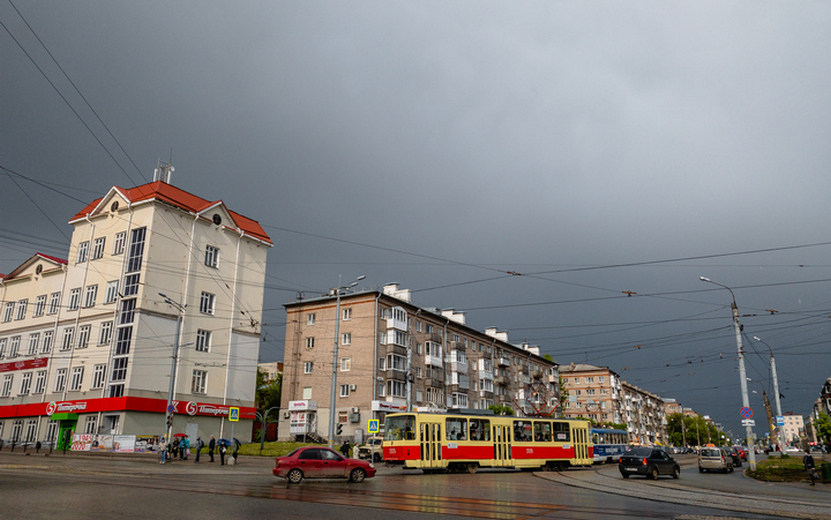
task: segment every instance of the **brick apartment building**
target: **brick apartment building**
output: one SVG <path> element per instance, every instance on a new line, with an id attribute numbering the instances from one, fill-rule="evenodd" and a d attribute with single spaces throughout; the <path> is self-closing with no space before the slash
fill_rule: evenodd
<path id="1" fill-rule="evenodd" d="M 557 365 L 541 357 L 537 347 L 509 344 L 506 333 L 488 328 L 484 333 L 467 327 L 463 313 L 422 308 L 411 303 L 410 292 L 390 283 L 382 289 L 341 294 L 340 316 L 336 316 L 336 294 L 286 303 L 287 319 L 280 426 L 280 437 L 287 440 L 307 433 L 327 437 L 331 417 L 342 427 L 338 439 L 359 437 L 366 432 L 368 419 L 383 419 L 386 413 L 405 410 L 458 408 L 485 409 L 494 404 L 509 406 L 518 413 L 529 413 L 549 407 L 559 399 Z M 339 320 L 336 401 L 336 410 L 330 410 L 333 353 L 336 321 Z"/>

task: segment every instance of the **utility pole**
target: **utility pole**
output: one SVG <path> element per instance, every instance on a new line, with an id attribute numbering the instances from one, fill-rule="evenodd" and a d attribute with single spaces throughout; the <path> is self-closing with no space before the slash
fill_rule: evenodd
<path id="1" fill-rule="evenodd" d="M 746 372 L 741 335 L 741 328 L 738 309 L 733 291 L 727 286 L 713 281 L 708 278 L 702 276 L 699 280 L 719 286 L 726 289 L 731 293 L 732 299 L 731 307 L 738 354 L 738 359 L 743 408 L 750 409 L 749 396 L 748 396 Z M 746 439 L 748 450 L 748 457 L 750 465 L 750 469 L 755 471 L 756 467 L 755 448 L 755 443 L 753 431 L 749 421 L 745 421 Z"/>
<path id="2" fill-rule="evenodd" d="M 169 392 L 167 401 L 165 421 L 165 430 L 167 433 L 167 442 L 172 441 L 172 431 L 174 412 L 174 408 L 172 404 L 175 391 L 175 382 L 178 359 L 179 339 L 183 316 L 186 306 L 174 301 L 169 297 L 162 293 L 158 294 L 163 297 L 165 302 L 173 306 L 177 309 L 178 313 L 175 332 L 173 348 L 169 387 Z"/>

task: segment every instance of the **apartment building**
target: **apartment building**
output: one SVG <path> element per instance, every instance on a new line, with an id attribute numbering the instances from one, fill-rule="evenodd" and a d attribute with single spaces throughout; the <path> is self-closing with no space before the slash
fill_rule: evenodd
<path id="1" fill-rule="evenodd" d="M 173 374 L 174 431 L 205 436 L 224 432 L 230 407 L 241 408 L 235 434 L 241 438 L 251 434 L 266 254 L 273 243 L 257 222 L 232 211 L 221 200 L 209 201 L 175 187 L 163 180 L 128 189 L 114 187 L 79 211 L 69 222 L 73 228 L 67 260 L 37 253 L 0 279 L 0 437 L 7 442 L 66 441 L 67 433 L 159 435 L 165 432 L 167 399 Z M 172 375 L 173 344 L 179 345 L 176 369 Z"/>
<path id="2" fill-rule="evenodd" d="M 287 316 L 280 436 L 284 440 L 308 434 L 327 437 L 330 419 L 340 426 L 339 439 L 360 437 L 366 433 L 368 419 L 379 419 L 382 425 L 386 413 L 409 410 L 486 409 L 493 404 L 509 406 L 519 414 L 532 414 L 548 409 L 558 400 L 557 365 L 540 356 L 538 347 L 509 344 L 506 333 L 490 328 L 482 333 L 466 325 L 464 312 L 422 308 L 411 303 L 410 292 L 389 284 L 380 289 L 341 294 L 339 313 L 336 292 L 317 298 L 299 300 L 286 304 Z M 335 340 L 338 344 L 338 357 L 335 363 L 337 381 L 335 410 L 330 409 Z"/>
<path id="3" fill-rule="evenodd" d="M 786 412 L 784 415 L 785 424 L 781 427 L 782 435 L 782 441 L 786 444 L 798 445 L 801 438 L 805 436 L 805 425 L 803 417 L 801 415 L 790 412 Z"/>
<path id="4" fill-rule="evenodd" d="M 619 375 L 607 367 L 600 367 L 588 364 L 571 364 L 567 366 L 559 367 L 564 389 L 568 391 L 568 400 L 563 411 L 564 416 L 570 418 L 582 417 L 592 419 L 600 424 L 611 423 L 626 423 L 631 444 L 664 444 L 666 440 L 666 416 L 662 399 L 622 380 Z"/>

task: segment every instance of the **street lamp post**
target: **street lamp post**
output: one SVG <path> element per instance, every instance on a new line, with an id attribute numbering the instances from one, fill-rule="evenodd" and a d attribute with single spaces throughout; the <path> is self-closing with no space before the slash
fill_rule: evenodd
<path id="1" fill-rule="evenodd" d="M 178 360 L 179 338 L 183 316 L 186 306 L 175 301 L 163 293 L 158 294 L 163 297 L 165 302 L 175 307 L 178 312 L 173 348 L 169 387 L 169 391 L 165 413 L 165 429 L 167 432 L 168 443 L 172 438 L 173 415 L 174 416 L 172 404 L 175 391 L 175 378 Z"/>
<path id="2" fill-rule="evenodd" d="M 747 386 L 746 373 L 741 336 L 741 326 L 739 320 L 739 315 L 734 293 L 728 286 L 713 281 L 708 278 L 701 276 L 700 280 L 704 282 L 710 283 L 726 289 L 730 292 L 733 301 L 731 305 L 733 318 L 733 322 L 737 346 L 743 408 L 750 408 Z M 755 443 L 753 439 L 753 432 L 749 422 L 746 422 L 746 441 L 748 445 L 748 454 L 751 470 L 756 470 L 755 447 Z"/>
<path id="3" fill-rule="evenodd" d="M 762 340 L 758 336 L 754 336 L 754 339 L 763 343 L 769 348 L 770 353 L 771 367 L 774 389 L 776 408 L 777 421 L 776 424 L 776 432 L 778 444 L 780 448 L 780 453 L 783 453 L 782 432 L 778 422 L 778 417 L 782 417 L 782 413 L 779 388 L 774 355 L 773 354 L 772 349 L 769 344 Z"/>
<path id="4" fill-rule="evenodd" d="M 361 275 L 356 280 L 345 286 L 340 285 L 341 279 L 339 275 L 339 286 L 335 289 L 336 297 L 335 334 L 334 340 L 332 370 L 332 377 L 330 397 L 329 423 L 327 444 L 329 448 L 334 448 L 336 396 L 337 386 L 338 357 L 339 335 L 340 311 L 340 305 L 341 293 L 357 285 L 359 281 L 364 279 L 366 275 Z"/>

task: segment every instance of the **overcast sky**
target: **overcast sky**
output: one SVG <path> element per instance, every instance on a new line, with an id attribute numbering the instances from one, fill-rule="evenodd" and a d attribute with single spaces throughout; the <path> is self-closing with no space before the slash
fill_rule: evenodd
<path id="1" fill-rule="evenodd" d="M 8 273 L 36 251 L 67 257 L 70 216 L 114 185 L 129 187 L 149 181 L 158 160 L 173 159 L 173 184 L 260 221 L 276 243 L 269 253 L 261 361 L 283 360 L 285 304 L 302 292 L 308 298 L 364 273 L 363 289 L 394 282 L 412 290 L 415 305 L 463 310 L 471 327 L 507 330 L 511 341 L 534 343 L 560 363 L 585 362 L 610 367 L 630 383 L 711 416 L 739 436 L 741 399 L 729 291 L 698 281 L 702 275 L 733 288 L 744 325 L 750 388 L 771 391 L 768 347 L 751 339 L 759 335 L 776 354 L 784 410 L 807 415 L 831 369 L 830 215 L 831 7 L 827 2 L 374 2 L 46 1 L 0 0 L 0 177 L 0 272 Z M 765 415 L 760 396 L 750 395 L 757 418 Z"/>

